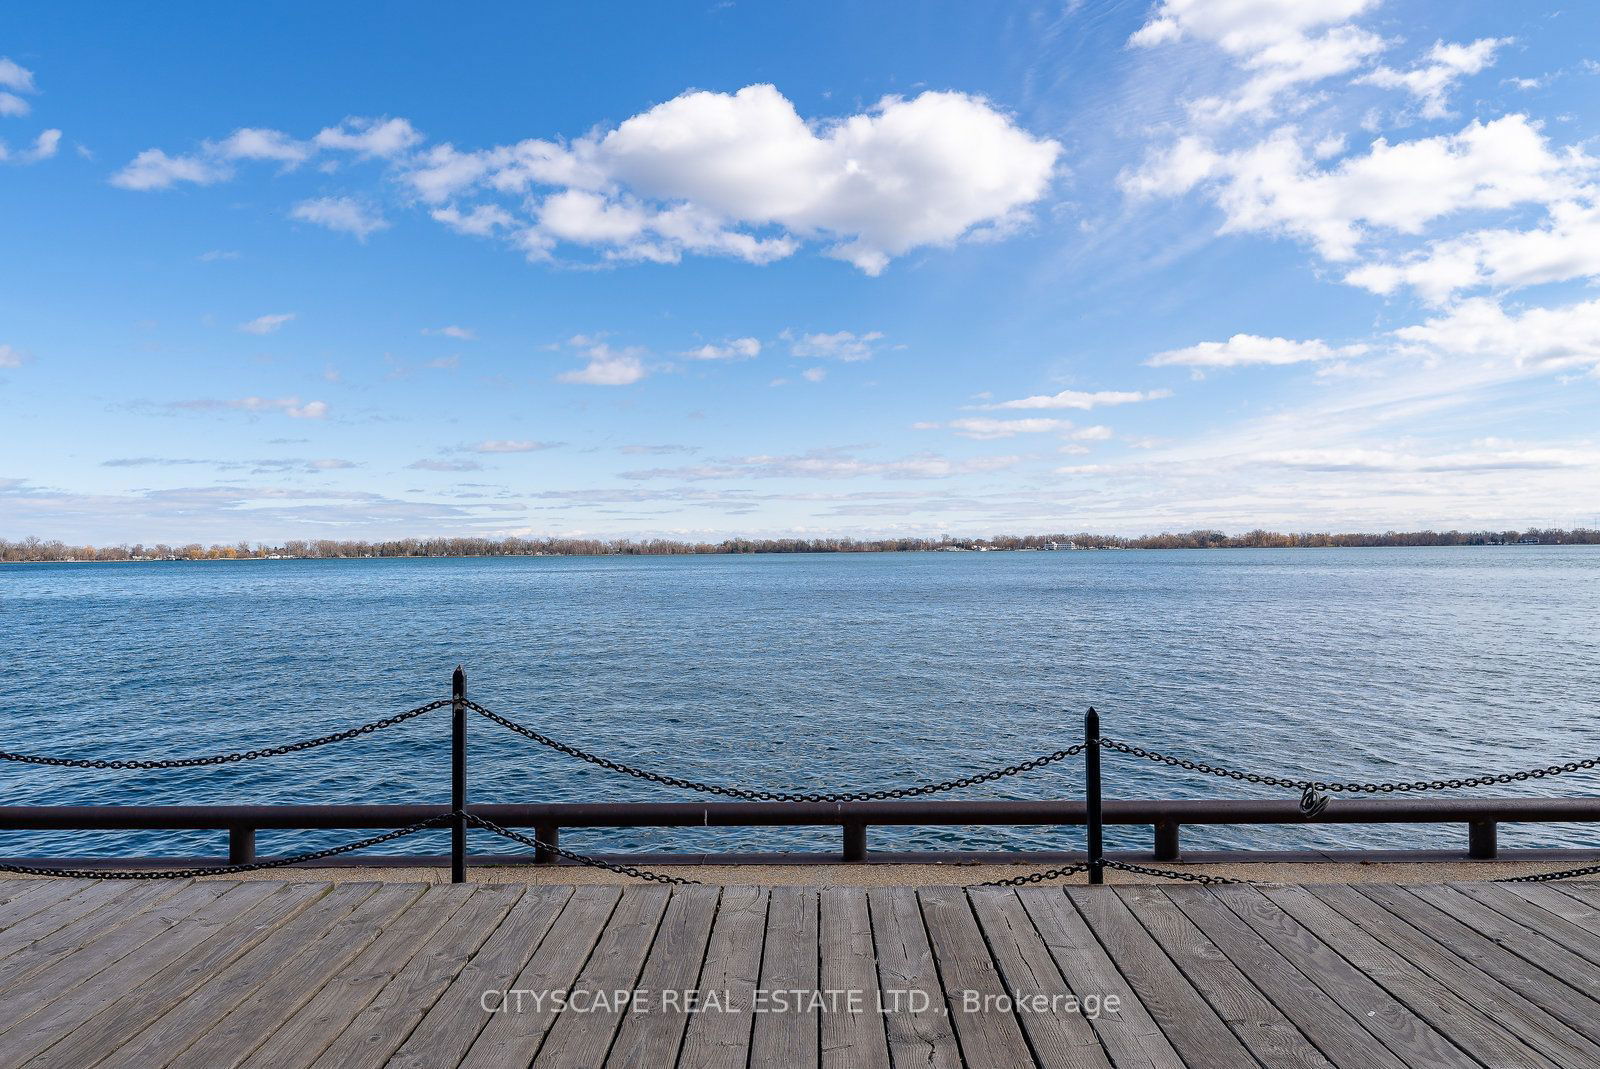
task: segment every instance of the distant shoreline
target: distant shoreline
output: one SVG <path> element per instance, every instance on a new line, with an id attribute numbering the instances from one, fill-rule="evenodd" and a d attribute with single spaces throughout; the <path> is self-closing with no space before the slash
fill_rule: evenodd
<path id="1" fill-rule="evenodd" d="M 653 540 L 433 538 L 384 541 L 288 540 L 278 545 L 241 542 L 222 544 L 78 546 L 32 538 L 15 541 L 0 539 L 0 563 L 123 563 L 346 559 L 442 559 L 535 557 L 680 556 L 926 552 L 1061 552 L 1191 549 L 1433 548 L 1470 546 L 1600 545 L 1600 529 L 1577 528 L 1463 532 L 1285 533 L 1256 530 L 1234 536 L 1211 530 L 1128 537 L 1081 533 L 980 538 L 898 539 L 729 539 L 714 543 Z"/>

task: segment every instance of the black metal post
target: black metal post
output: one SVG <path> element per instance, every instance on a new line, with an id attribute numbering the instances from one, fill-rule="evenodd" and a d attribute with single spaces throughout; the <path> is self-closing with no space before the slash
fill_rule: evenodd
<path id="1" fill-rule="evenodd" d="M 1485 819 L 1475 819 L 1468 823 L 1469 837 L 1468 857 L 1477 861 L 1497 858 L 1497 821 Z"/>
<path id="2" fill-rule="evenodd" d="M 1159 862 L 1172 862 L 1180 859 L 1180 824 L 1175 820 L 1158 820 L 1154 826 L 1154 859 Z"/>
<path id="3" fill-rule="evenodd" d="M 255 828 L 237 827 L 229 830 L 229 865 L 240 865 L 253 863 L 256 859 L 255 850 L 255 834 Z"/>
<path id="4" fill-rule="evenodd" d="M 847 821 L 843 826 L 842 858 L 846 862 L 865 862 L 867 853 L 866 823 L 860 821 Z"/>
<path id="5" fill-rule="evenodd" d="M 534 862 L 542 864 L 555 864 L 560 856 L 551 848 L 559 846 L 560 828 L 559 824 L 545 823 L 540 823 L 535 826 L 535 840 L 542 845 L 535 847 Z"/>
<path id="6" fill-rule="evenodd" d="M 1085 715 L 1085 780 L 1087 820 L 1088 883 L 1097 885 L 1103 883 L 1104 871 L 1100 728 L 1099 716 L 1092 706 Z"/>
<path id="7" fill-rule="evenodd" d="M 451 862 L 453 883 L 466 883 L 466 822 L 464 814 L 467 787 L 466 774 L 466 681 L 463 669 L 458 664 L 452 676 L 452 813 L 452 839 Z"/>

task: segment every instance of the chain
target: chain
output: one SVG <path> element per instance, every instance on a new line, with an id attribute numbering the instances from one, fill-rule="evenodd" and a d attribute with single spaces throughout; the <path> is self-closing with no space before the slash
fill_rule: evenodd
<path id="1" fill-rule="evenodd" d="M 670 875 L 603 860 L 565 849 L 560 847 L 503 827 L 482 817 L 468 813 L 465 818 L 468 823 L 537 850 L 545 850 L 584 865 L 647 881 L 673 885 L 704 885 L 699 881 Z"/>
<path id="2" fill-rule="evenodd" d="M 116 760 L 94 759 L 86 760 L 24 754 L 0 750 L 0 760 L 50 766 L 110 770 L 153 770 L 221 765 L 285 755 L 351 739 L 394 726 L 434 710 L 452 704 L 449 698 L 427 703 L 401 713 L 336 733 L 270 748 L 233 752 L 203 757 L 154 760 Z"/>
<path id="3" fill-rule="evenodd" d="M 171 870 L 132 870 L 60 869 L 26 866 L 0 862 L 0 871 L 35 876 L 88 879 L 110 879 L 133 880 L 191 878 L 202 876 L 229 875 L 306 863 L 363 849 L 399 839 L 427 829 L 444 826 L 453 818 L 449 815 L 444 815 L 351 843 L 303 854 L 262 860 L 243 864 L 199 867 Z"/>
<path id="4" fill-rule="evenodd" d="M 1535 874 L 1501 878 L 1488 882 L 1499 883 L 1539 883 L 1600 874 L 1600 864 L 1585 867 Z"/>
<path id="5" fill-rule="evenodd" d="M 1081 863 L 1035 872 L 1004 879 L 985 882 L 975 885 L 979 887 L 1014 887 L 1040 883 L 1060 877 L 1088 871 L 1091 866 Z"/>
<path id="6" fill-rule="evenodd" d="M 1249 881 L 1219 875 L 1155 868 L 1104 858 L 1103 865 L 1107 867 L 1129 872 L 1162 877 L 1187 882 L 1210 885 L 1231 884 L 1243 884 Z"/>
<path id="7" fill-rule="evenodd" d="M 1316 792 L 1385 793 L 1451 790 L 1532 780 L 1600 767 L 1600 756 L 1541 768 L 1465 778 L 1374 783 L 1348 782 L 1344 783 L 1285 778 L 1266 774 L 1234 770 L 1169 755 L 1108 738 L 1101 738 L 1101 745 L 1105 748 L 1150 761 L 1219 777 L 1313 793 L 1302 797 L 1314 805 Z"/>
<path id="8" fill-rule="evenodd" d="M 1084 752 L 1084 743 L 1003 768 L 943 782 L 905 788 L 837 793 L 795 793 L 751 790 L 672 777 L 613 761 L 558 741 L 498 714 L 470 700 L 465 705 L 488 720 L 553 750 L 612 771 L 666 786 L 750 801 L 783 802 L 851 802 L 896 799 L 948 792 L 1032 771 Z"/>

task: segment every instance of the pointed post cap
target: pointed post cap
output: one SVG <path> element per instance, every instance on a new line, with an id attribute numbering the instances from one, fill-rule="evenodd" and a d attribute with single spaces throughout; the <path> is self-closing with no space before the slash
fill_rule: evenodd
<path id="1" fill-rule="evenodd" d="M 465 695 L 466 681 L 465 674 L 463 668 L 458 664 L 455 668 L 452 675 L 452 698 L 461 697 Z"/>

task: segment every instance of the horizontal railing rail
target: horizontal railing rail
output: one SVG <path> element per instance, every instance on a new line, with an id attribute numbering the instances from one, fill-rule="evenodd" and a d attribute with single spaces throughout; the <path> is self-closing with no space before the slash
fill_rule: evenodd
<path id="1" fill-rule="evenodd" d="M 450 829 L 452 880 L 465 880 L 469 826 L 534 849 L 531 861 L 547 864 L 563 858 L 646 879 L 682 881 L 560 847 L 562 829 L 836 827 L 843 833 L 839 860 L 869 861 L 868 830 L 875 826 L 1085 826 L 1085 863 L 1001 882 L 1028 882 L 1083 870 L 1098 884 L 1106 867 L 1129 869 L 1128 862 L 1108 857 L 1102 843 L 1105 825 L 1152 828 L 1151 861 L 1179 861 L 1183 826 L 1333 824 L 1466 826 L 1468 859 L 1498 858 L 1498 828 L 1501 823 L 1600 823 L 1600 797 L 1424 797 L 1424 793 L 1520 782 L 1600 768 L 1600 757 L 1462 778 L 1366 783 L 1321 780 L 1236 771 L 1102 737 L 1095 709 L 1085 716 L 1083 741 L 1015 764 L 934 783 L 833 793 L 752 788 L 690 780 L 617 762 L 554 739 L 466 699 L 464 672 L 455 669 L 451 697 L 336 733 L 280 746 L 199 757 L 152 760 L 117 760 L 50 757 L 0 750 L 0 761 L 78 768 L 152 771 L 234 763 L 290 754 L 382 731 L 448 705 L 452 712 L 451 804 L 395 804 L 0 806 L 0 831 L 227 831 L 229 838 L 228 864 L 145 875 L 200 875 L 278 866 L 344 855 L 430 829 Z M 637 779 L 725 799 L 707 802 L 570 802 L 467 804 L 467 716 L 469 712 L 555 752 Z M 1101 754 L 1110 753 L 1244 782 L 1300 792 L 1300 798 L 1194 799 L 1105 799 Z M 1034 771 L 1082 754 L 1086 789 L 1083 800 L 952 800 L 927 797 Z M 329 829 L 390 829 L 389 834 L 300 855 L 269 859 L 256 857 L 257 831 Z M 44 862 L 0 862 L 0 870 L 65 876 L 70 871 Z M 1600 872 L 1599 866 L 1520 878 L 1547 878 Z M 1134 866 L 1129 871 L 1154 872 L 1185 879 L 1218 879 Z M 941 861 L 971 856 L 970 852 L 942 852 Z M 131 864 L 127 858 L 104 858 L 97 865 Z"/>
<path id="2" fill-rule="evenodd" d="M 1089 822 L 1088 803 L 1074 800 L 923 800 L 832 803 L 790 802 L 584 802 L 471 804 L 465 809 L 504 827 L 539 829 L 539 838 L 554 844 L 563 829 L 826 827 L 843 831 L 842 860 L 867 860 L 867 831 L 873 827 L 1083 827 Z M 1468 828 L 1468 858 L 1498 857 L 1495 829 L 1502 823 L 1600 823 L 1600 797 L 1592 798 L 1477 798 L 1341 799 L 1313 818 L 1302 811 L 1297 801 L 1285 799 L 1105 799 L 1101 819 L 1108 826 L 1152 828 L 1154 860 L 1178 861 L 1180 829 L 1185 826 L 1352 825 L 1460 825 Z M 254 859 L 254 851 L 243 846 L 259 831 L 393 829 L 452 814 L 448 805 L 382 804 L 0 806 L 0 828 L 9 831 L 218 831 L 233 835 L 232 854 L 237 863 Z"/>

